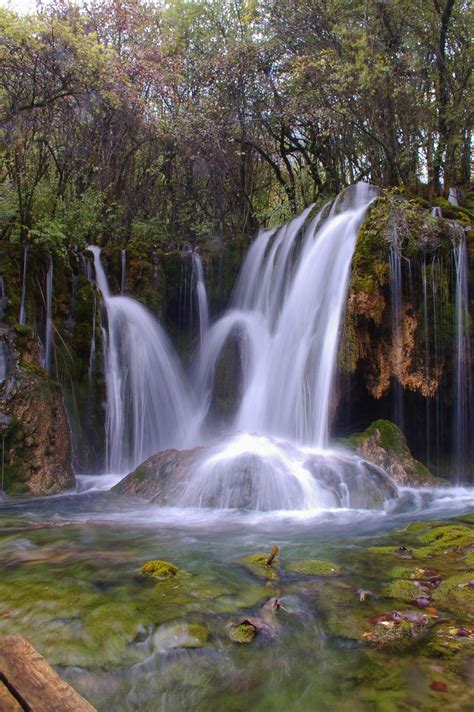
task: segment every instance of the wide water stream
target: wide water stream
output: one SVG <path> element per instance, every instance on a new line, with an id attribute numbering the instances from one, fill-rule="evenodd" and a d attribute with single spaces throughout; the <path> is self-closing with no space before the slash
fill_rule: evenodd
<path id="1" fill-rule="evenodd" d="M 385 589 L 397 564 L 409 565 L 418 573 L 425 563 L 411 560 L 410 548 L 424 525 L 408 526 L 412 521 L 443 520 L 465 528 L 473 528 L 474 490 L 458 488 L 411 492 L 409 512 L 375 512 L 348 510 L 268 513 L 161 508 L 106 492 L 117 477 L 79 478 L 78 494 L 33 500 L 4 500 L 0 506 L 0 633 L 22 632 L 73 686 L 101 711 L 210 710 L 330 710 L 471 709 L 472 662 L 473 638 L 455 636 L 456 614 L 450 610 L 433 613 L 428 625 L 415 626 L 406 646 L 373 644 L 374 618 L 394 610 L 425 613 L 408 602 L 388 596 Z M 182 570 L 176 577 L 154 581 L 140 575 L 140 567 L 151 558 L 169 561 Z M 278 567 L 247 566 L 239 560 L 257 553 L 269 553 L 275 545 L 280 548 Z M 322 559 L 335 567 L 331 575 L 311 575 L 295 570 L 295 562 Z M 232 641 L 232 626 L 249 619 L 258 632 L 249 644 Z M 439 652 L 439 634 L 450 629 L 453 642 L 447 657 Z M 466 570 L 461 550 L 457 550 L 451 565 Z M 374 545 L 391 547 L 388 560 L 371 549 Z M 436 554 L 431 567 L 440 570 Z"/>

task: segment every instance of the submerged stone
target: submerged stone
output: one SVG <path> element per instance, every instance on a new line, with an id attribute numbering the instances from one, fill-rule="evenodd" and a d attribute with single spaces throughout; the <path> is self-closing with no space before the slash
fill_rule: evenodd
<path id="1" fill-rule="evenodd" d="M 339 574 L 342 568 L 337 564 L 321 560 L 306 560 L 304 561 L 292 562 L 286 565 L 286 570 L 290 572 L 304 575 L 323 576 L 334 576 Z"/>
<path id="2" fill-rule="evenodd" d="M 204 647 L 208 639 L 209 635 L 207 628 L 201 624 L 184 622 L 176 623 L 172 623 L 161 625 L 153 636 L 152 641 L 155 648 L 159 650 L 167 650 L 177 648 L 186 648 L 188 649 Z"/>

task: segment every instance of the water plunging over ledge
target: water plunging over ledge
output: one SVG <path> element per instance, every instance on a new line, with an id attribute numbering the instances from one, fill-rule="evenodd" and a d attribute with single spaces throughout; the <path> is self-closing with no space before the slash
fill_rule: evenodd
<path id="1" fill-rule="evenodd" d="M 341 322 L 346 300 L 351 261 L 359 228 L 377 189 L 363 183 L 343 192 L 329 210 L 329 205 L 311 218 L 312 207 L 279 229 L 261 231 L 250 248 L 243 265 L 228 310 L 210 326 L 202 266 L 197 255 L 192 256 L 199 301 L 200 341 L 192 382 L 188 382 L 177 357 L 162 327 L 141 304 L 125 296 L 111 296 L 97 246 L 93 248 L 97 285 L 101 289 L 108 322 L 103 325 L 104 356 L 107 397 L 106 430 L 107 472 L 128 472 L 158 450 L 205 445 L 193 461 L 184 483 L 178 483 L 173 502 L 180 506 L 278 510 L 296 510 L 351 506 L 381 506 L 385 499 L 396 497 L 396 487 L 382 470 L 352 455 L 328 449 L 333 381 Z M 217 367 L 229 342 L 237 349 L 241 375 L 235 410 L 225 435 L 220 432 L 211 411 Z"/>

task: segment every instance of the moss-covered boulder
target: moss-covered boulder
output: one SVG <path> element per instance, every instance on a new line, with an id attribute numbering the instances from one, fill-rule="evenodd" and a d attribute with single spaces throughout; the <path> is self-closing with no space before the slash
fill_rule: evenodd
<path id="1" fill-rule="evenodd" d="M 426 467 L 412 456 L 403 433 L 395 424 L 387 420 L 376 420 L 364 432 L 356 433 L 340 441 L 345 447 L 355 450 L 359 455 L 382 468 L 398 483 L 405 486 L 411 486 L 424 487 L 442 485 L 444 481 L 433 476 Z"/>
<path id="2" fill-rule="evenodd" d="M 71 465 L 71 445 L 68 421 L 63 404 L 61 387 L 49 377 L 40 364 L 40 349 L 37 335 L 26 325 L 18 325 L 12 328 L 0 327 L 0 337 L 6 365 L 5 377 L 0 383 L 0 408 L 5 459 L 4 474 L 4 486 L 7 493 L 15 494 L 28 493 L 36 495 L 55 494 L 74 487 L 74 478 Z"/>

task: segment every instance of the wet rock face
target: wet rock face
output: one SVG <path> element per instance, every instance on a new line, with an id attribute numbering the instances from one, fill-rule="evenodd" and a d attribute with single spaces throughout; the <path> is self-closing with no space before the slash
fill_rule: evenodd
<path id="1" fill-rule="evenodd" d="M 303 464 L 323 486 L 333 493 L 338 506 L 343 506 L 356 509 L 381 509 L 387 500 L 396 499 L 398 495 L 397 487 L 384 470 L 362 459 L 348 457 L 341 453 L 337 461 L 337 466 L 329 466 L 318 456 L 313 456 Z M 359 453 L 365 458 L 365 454 Z"/>
<path id="2" fill-rule="evenodd" d="M 386 472 L 399 484 L 406 486 L 414 486 L 419 487 L 441 485 L 443 481 L 433 476 L 426 467 L 412 456 L 402 432 L 394 423 L 386 420 L 378 420 L 371 424 L 367 430 L 361 433 L 357 433 L 341 441 L 344 445 L 353 449 L 362 457 L 380 467 Z"/>
<path id="3" fill-rule="evenodd" d="M 139 497 L 151 500 L 155 500 L 160 504 L 171 504 L 173 495 L 187 482 L 190 470 L 202 448 L 196 448 L 192 450 L 182 451 L 171 449 L 157 453 L 149 458 L 113 488 L 116 493 Z"/>
<path id="4" fill-rule="evenodd" d="M 4 482 L 5 491 L 12 494 L 25 493 L 43 495 L 59 493 L 74 486 L 74 477 L 71 465 L 71 446 L 68 422 L 62 400 L 62 392 L 59 384 L 52 381 L 40 364 L 40 352 L 38 339 L 28 327 L 19 326 L 15 328 L 0 328 L 0 338 L 3 344 L 7 362 L 6 377 L 0 384 L 0 435 L 4 436 L 4 451 L 5 455 Z"/>

